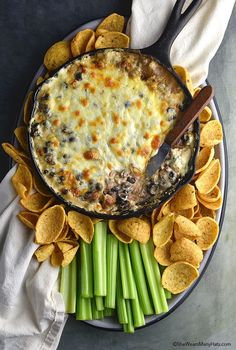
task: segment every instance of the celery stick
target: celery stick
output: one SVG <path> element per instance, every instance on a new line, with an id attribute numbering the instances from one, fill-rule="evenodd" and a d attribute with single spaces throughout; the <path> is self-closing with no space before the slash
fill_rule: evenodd
<path id="1" fill-rule="evenodd" d="M 64 303 L 65 307 L 65 312 L 68 313 L 69 311 L 69 290 L 70 272 L 70 266 L 68 265 L 64 267 L 61 267 L 61 271 L 60 286 L 60 292 L 63 296 Z"/>
<path id="2" fill-rule="evenodd" d="M 110 308 L 105 308 L 104 311 L 104 317 L 110 317 L 114 315 L 114 309 Z"/>
<path id="3" fill-rule="evenodd" d="M 105 298 L 105 304 L 106 308 L 110 308 L 115 309 L 116 295 L 116 277 L 117 271 L 118 249 L 118 241 L 116 237 L 111 234 L 107 234 L 107 257 L 106 261 L 107 267 L 107 294 Z"/>
<path id="4" fill-rule="evenodd" d="M 81 296 L 87 298 L 92 298 L 93 296 L 93 281 L 92 260 L 92 249 L 91 244 L 85 243 L 82 239 L 80 244 L 81 264 Z"/>
<path id="5" fill-rule="evenodd" d="M 138 242 L 135 239 L 130 245 L 129 243 L 130 254 L 132 266 L 132 268 L 137 289 L 140 304 L 144 315 L 151 315 L 154 313 L 150 298 L 148 291 L 142 259 Z"/>
<path id="6" fill-rule="evenodd" d="M 69 298 L 68 309 L 68 313 L 75 313 L 76 309 L 76 301 L 77 283 L 77 264 L 76 257 L 74 257 L 74 258 L 70 264 L 69 266 L 70 268 L 70 283 Z"/>
<path id="7" fill-rule="evenodd" d="M 162 312 L 162 305 L 159 299 L 158 293 L 157 284 L 154 271 L 153 269 L 152 258 L 154 258 L 149 244 L 150 240 L 149 239 L 149 243 L 143 244 L 139 243 L 141 253 L 144 265 L 144 267 L 149 286 L 150 292 L 152 299 L 155 313 L 158 314 Z"/>
<path id="8" fill-rule="evenodd" d="M 99 296 L 95 296 L 95 301 L 96 307 L 98 311 L 102 311 L 104 310 L 104 306 L 103 297 Z"/>
<path id="9" fill-rule="evenodd" d="M 151 260 L 155 277 L 156 281 L 157 289 L 161 306 L 162 312 L 167 312 L 168 310 L 168 306 L 164 289 L 162 286 L 161 279 L 161 275 L 158 263 L 154 257 L 154 246 L 152 240 L 149 240 L 148 244 L 151 256 Z"/>
<path id="10" fill-rule="evenodd" d="M 126 306 L 128 319 L 128 323 L 123 325 L 124 332 L 127 333 L 134 333 L 134 326 L 133 322 L 132 313 L 131 309 L 130 300 L 127 300 L 126 298 L 125 303 L 126 301 Z"/>
<path id="11" fill-rule="evenodd" d="M 135 284 L 133 275 L 132 270 L 129 252 L 128 245 L 121 242 L 119 242 L 119 258 L 120 264 L 121 278 L 123 294 L 124 299 L 134 299 L 135 297 Z"/>
<path id="12" fill-rule="evenodd" d="M 118 259 L 117 276 L 117 290 L 116 307 L 119 324 L 127 324 L 128 322 L 128 318 L 127 313 L 125 300 L 123 297 L 122 285 L 121 281 L 120 266 L 119 261 Z"/>
<path id="13" fill-rule="evenodd" d="M 145 321 L 144 314 L 140 305 L 138 297 L 137 290 L 135 290 L 135 299 L 132 299 L 130 300 L 132 312 L 133 317 L 133 321 L 134 327 L 140 327 L 144 325 L 145 325 Z"/>
<path id="14" fill-rule="evenodd" d="M 165 293 L 166 299 L 171 299 L 172 297 L 172 296 L 171 292 L 166 289 L 164 289 Z"/>
<path id="15" fill-rule="evenodd" d="M 81 272 L 81 258 L 79 254 L 77 254 L 77 279 L 78 283 L 77 290 L 76 311 L 76 320 L 92 320 L 92 314 L 91 299 L 89 298 L 85 298 L 81 297 L 81 285 L 80 281 L 78 277 L 80 276 Z"/>
<path id="16" fill-rule="evenodd" d="M 92 245 L 93 259 L 93 264 L 94 286 L 94 295 L 97 296 L 106 296 L 107 289 L 106 268 L 106 246 L 107 226 L 107 222 L 103 221 L 95 224 L 95 229 L 93 241 Z"/>
<path id="17" fill-rule="evenodd" d="M 91 299 L 92 313 L 92 318 L 95 320 L 103 319 L 104 318 L 104 314 L 103 311 L 98 311 L 96 307 L 95 299 L 93 298 Z"/>

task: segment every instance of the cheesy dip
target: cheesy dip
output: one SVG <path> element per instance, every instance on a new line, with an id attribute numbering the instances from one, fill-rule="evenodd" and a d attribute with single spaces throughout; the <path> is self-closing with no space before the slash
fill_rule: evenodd
<path id="1" fill-rule="evenodd" d="M 87 54 L 70 62 L 42 84 L 35 95 L 34 107 L 29 127 L 32 156 L 45 181 L 55 193 L 72 205 L 94 212 L 106 214 L 118 214 L 139 209 L 143 204 L 154 198 L 157 202 L 169 188 L 174 186 L 188 172 L 188 165 L 193 151 L 194 135 L 191 129 L 186 133 L 176 148 L 172 149 L 160 170 L 150 178 L 145 178 L 145 169 L 149 158 L 156 154 L 167 133 L 181 115 L 185 99 L 185 94 L 173 76 L 155 60 L 135 52 L 108 49 L 91 55 Z"/>

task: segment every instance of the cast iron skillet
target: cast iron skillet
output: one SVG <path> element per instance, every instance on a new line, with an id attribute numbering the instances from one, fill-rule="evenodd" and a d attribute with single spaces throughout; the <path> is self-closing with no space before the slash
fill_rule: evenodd
<path id="1" fill-rule="evenodd" d="M 191 102 L 192 97 L 189 91 L 185 85 L 176 74 L 170 62 L 170 53 L 171 47 L 175 39 L 186 24 L 202 3 L 202 0 L 193 0 L 187 9 L 182 14 L 182 10 L 186 0 L 177 0 L 174 6 L 166 26 L 159 39 L 152 45 L 141 50 L 123 49 L 101 49 L 90 52 L 89 55 L 93 56 L 98 52 L 105 52 L 106 50 L 110 50 L 141 54 L 151 56 L 151 59 L 156 61 L 166 69 L 175 78 L 185 94 L 185 107 Z M 29 143 L 31 155 L 37 171 L 39 175 L 48 188 L 52 191 L 55 196 L 71 208 L 86 215 L 106 219 L 122 219 L 134 216 L 138 216 L 145 215 L 161 205 L 185 185 L 191 181 L 195 171 L 195 163 L 199 145 L 199 120 L 196 120 L 193 125 L 193 130 L 195 137 L 195 143 L 193 153 L 189 163 L 189 169 L 185 176 L 181 178 L 179 182 L 165 192 L 161 200 L 159 201 L 147 202 L 139 210 L 126 210 L 119 214 L 106 214 L 89 211 L 85 209 L 74 205 L 59 195 L 48 185 L 39 169 L 36 161 L 34 157 L 33 146 L 30 135 L 29 136 Z M 56 75 L 58 70 L 69 65 L 74 60 L 81 60 L 85 54 L 83 54 L 75 58 L 74 58 L 59 68 L 52 76 Z M 31 116 L 32 117 L 34 113 L 35 104 L 37 97 L 37 95 L 44 82 L 39 85 L 34 95 L 34 101 Z"/>

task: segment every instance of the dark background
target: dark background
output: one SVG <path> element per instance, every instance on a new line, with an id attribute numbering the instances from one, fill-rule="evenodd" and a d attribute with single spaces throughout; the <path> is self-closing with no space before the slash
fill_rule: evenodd
<path id="1" fill-rule="evenodd" d="M 230 189 L 235 189 L 229 191 L 226 218 L 223 232 L 210 266 L 195 290 L 178 310 L 159 323 L 138 331 L 133 336 L 120 333 L 103 331 L 89 326 L 82 322 L 75 321 L 73 317 L 69 317 L 60 342 L 59 350 L 71 349 L 96 350 L 110 349 L 119 350 L 154 350 L 185 349 L 186 347 L 171 345 L 175 341 L 232 341 L 232 349 L 236 349 L 235 322 L 235 304 L 231 303 L 235 287 L 236 260 L 232 261 L 234 247 L 236 246 L 235 235 L 231 235 L 235 230 L 235 217 L 236 163 L 231 161 L 230 168 Z M 0 142 L 11 142 L 13 130 L 27 89 L 35 73 L 42 62 L 44 53 L 51 44 L 61 39 L 75 28 L 88 21 L 105 16 L 113 12 L 117 12 L 124 15 L 130 15 L 131 0 L 46 0 L 0 0 Z M 222 44 L 210 66 L 209 79 L 215 88 L 217 100 L 223 117 L 227 141 L 229 146 L 229 158 L 234 159 L 236 150 L 235 143 L 236 124 L 235 119 L 236 100 L 235 96 L 236 82 L 236 48 L 235 44 L 236 24 L 236 11 L 234 11 Z M 0 148 L 0 181 L 6 173 L 9 165 L 9 159 Z M 235 264 L 235 269 L 232 275 L 232 268 Z M 197 350 L 203 347 L 194 347 Z"/>

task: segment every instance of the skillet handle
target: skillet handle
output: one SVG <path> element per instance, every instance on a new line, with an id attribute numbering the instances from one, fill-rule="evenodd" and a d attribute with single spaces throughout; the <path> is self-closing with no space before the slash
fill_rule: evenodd
<path id="1" fill-rule="evenodd" d="M 170 58 L 170 53 L 171 47 L 175 39 L 190 19 L 202 3 L 202 0 L 193 0 L 184 13 L 181 13 L 186 0 L 177 0 L 175 4 L 168 20 L 167 24 L 158 40 L 152 45 L 148 47 L 141 50 L 141 53 L 151 55 L 159 59 L 161 63 L 165 64 L 167 67 L 171 67 Z"/>

